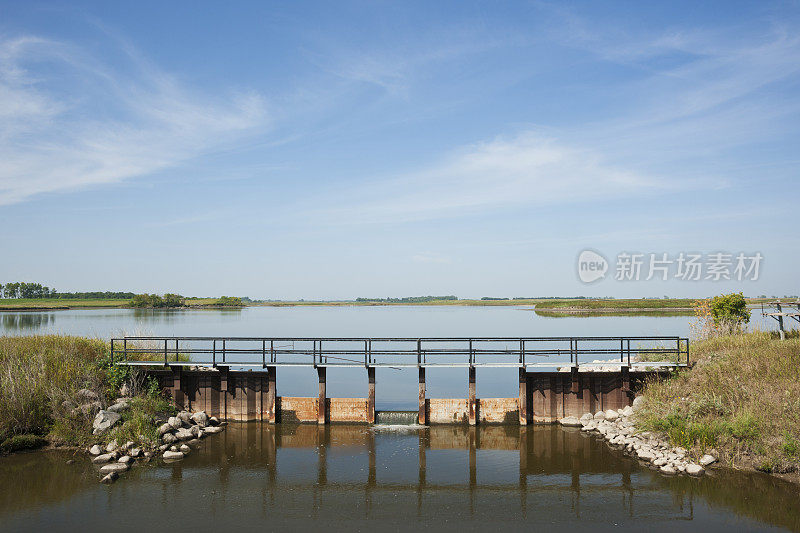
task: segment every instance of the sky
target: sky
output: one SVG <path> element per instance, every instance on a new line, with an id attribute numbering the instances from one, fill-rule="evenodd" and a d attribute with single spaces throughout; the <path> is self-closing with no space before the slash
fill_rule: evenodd
<path id="1" fill-rule="evenodd" d="M 236 2 L 30 2 L 0 2 L 0 281 L 36 281 L 63 291 L 111 290 L 208 296 L 235 295 L 263 299 L 339 299 L 436 295 L 516 297 L 574 295 L 629 297 L 698 297 L 733 291 L 780 296 L 799 293 L 800 238 L 796 226 L 800 188 L 800 2 Z M 590 250 L 607 260 L 606 275 L 588 284 L 579 277 L 579 253 Z M 695 253 L 705 268 L 699 280 L 679 277 L 677 257 Z M 649 276 L 648 267 L 665 253 L 671 267 L 665 275 Z M 734 275 L 739 254 L 759 267 L 744 277 Z M 621 267 L 627 257 L 642 255 L 641 277 Z M 727 276 L 712 275 L 713 254 L 723 254 Z"/>

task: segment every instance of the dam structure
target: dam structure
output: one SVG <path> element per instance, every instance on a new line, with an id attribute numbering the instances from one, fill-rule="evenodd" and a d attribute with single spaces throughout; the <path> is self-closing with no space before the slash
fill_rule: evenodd
<path id="1" fill-rule="evenodd" d="M 510 424 L 553 423 L 561 418 L 629 406 L 643 382 L 689 366 L 689 339 L 680 337 L 445 337 L 413 338 L 175 337 L 131 336 L 111 339 L 111 354 L 114 364 L 140 367 L 170 394 L 178 408 L 206 412 L 223 420 L 260 421 L 271 423 L 376 423 L 375 397 L 377 368 L 417 368 L 419 384 L 416 423 L 423 425 L 448 424 Z M 476 379 L 480 368 L 518 368 L 518 396 L 505 398 L 477 398 Z M 426 392 L 426 368 L 465 368 L 467 380 L 466 398 L 428 398 Z M 276 394 L 277 373 L 280 367 L 308 367 L 316 369 L 318 388 L 317 397 L 281 397 Z M 367 373 L 366 397 L 355 398 L 331 398 L 326 395 L 327 368 L 346 368 Z M 382 419 L 408 419 L 408 415 L 386 413 Z"/>

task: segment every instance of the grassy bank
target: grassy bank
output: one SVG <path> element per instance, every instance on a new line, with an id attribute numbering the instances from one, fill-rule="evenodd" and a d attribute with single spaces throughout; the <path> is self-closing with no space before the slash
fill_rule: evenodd
<path id="1" fill-rule="evenodd" d="M 81 299 L 59 298 L 32 298 L 30 299 L 0 299 L 0 310 L 47 310 L 70 309 L 113 308 L 124 308 L 130 306 L 131 299 Z M 219 298 L 187 298 L 185 302 L 185 307 L 191 308 L 195 307 L 199 308 L 216 306 Z"/>
<path id="2" fill-rule="evenodd" d="M 646 401 L 641 414 L 640 428 L 666 433 L 672 443 L 700 453 L 715 448 L 719 453 L 721 461 L 731 467 L 756 469 L 767 472 L 797 474 L 800 470 L 800 339 L 796 332 L 783 342 L 771 332 L 756 332 L 713 338 L 693 343 L 691 356 L 696 363 L 692 370 L 682 372 L 666 381 L 649 383 L 644 390 Z"/>
<path id="3" fill-rule="evenodd" d="M 633 310 L 652 309 L 681 309 L 692 310 L 695 299 L 577 299 L 575 300 L 553 300 L 543 301 L 536 304 L 536 310 L 553 309 L 561 310 L 565 309 L 587 310 L 600 310 L 604 309 L 617 310 L 629 309 Z"/>
<path id="4" fill-rule="evenodd" d="M 0 453 L 41 445 L 45 442 L 79 446 L 98 441 L 109 442 L 114 439 L 158 442 L 153 418 L 161 413 L 172 411 L 171 403 L 161 397 L 157 386 L 144 381 L 142 375 L 126 367 L 115 367 L 111 365 L 108 345 L 103 341 L 78 337 L 51 335 L 39 335 L 26 337 L 0 337 L 0 449 Z M 130 408 L 123 413 L 122 423 L 100 437 L 92 437 L 92 422 L 97 409 L 110 405 L 119 395 L 119 388 L 124 383 L 128 383 L 132 397 Z M 89 391 L 92 401 L 81 401 L 79 391 Z"/>

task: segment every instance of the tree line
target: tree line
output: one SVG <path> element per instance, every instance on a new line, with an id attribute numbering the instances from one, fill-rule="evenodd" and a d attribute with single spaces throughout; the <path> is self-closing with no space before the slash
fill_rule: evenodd
<path id="1" fill-rule="evenodd" d="M 79 292 L 59 292 L 54 288 L 47 287 L 39 283 L 17 282 L 9 282 L 4 284 L 0 284 L 0 297 L 8 299 L 37 299 L 46 298 L 69 299 L 126 299 L 134 297 L 134 293 L 130 292 L 99 291 Z"/>
<path id="2" fill-rule="evenodd" d="M 377 302 L 400 303 L 420 303 L 444 300 L 458 300 L 457 296 L 449 295 L 447 296 L 421 296 L 397 298 L 366 298 L 362 297 L 356 298 L 355 302 Z"/>

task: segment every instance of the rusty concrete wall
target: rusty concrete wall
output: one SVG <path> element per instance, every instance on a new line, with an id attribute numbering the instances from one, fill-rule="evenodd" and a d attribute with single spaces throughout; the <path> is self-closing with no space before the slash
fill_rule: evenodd
<path id="1" fill-rule="evenodd" d="M 426 416 L 429 424 L 465 424 L 469 423 L 468 404 L 468 399 L 426 399 Z M 480 423 L 518 423 L 518 398 L 483 398 L 476 400 L 477 408 L 477 418 Z"/>
<path id="2" fill-rule="evenodd" d="M 629 372 L 627 378 L 620 372 L 581 372 L 574 374 L 563 372 L 536 372 L 527 374 L 527 389 L 530 421 L 535 422 L 550 423 L 566 416 L 580 416 L 585 413 L 594 413 L 601 410 L 619 409 L 631 404 L 635 395 L 635 391 L 640 389 L 645 379 L 659 377 L 660 374 L 652 372 Z"/>
<path id="3" fill-rule="evenodd" d="M 477 418 L 480 423 L 511 424 L 519 424 L 519 413 L 518 398 L 482 398 L 478 399 Z"/>
<path id="4" fill-rule="evenodd" d="M 327 398 L 328 410 L 328 420 L 331 422 L 367 423 L 368 408 L 367 404 L 368 400 L 364 398 Z"/>
<path id="5" fill-rule="evenodd" d="M 319 402 L 318 398 L 308 397 L 280 397 L 278 403 L 279 407 L 278 422 L 285 422 L 318 423 L 318 408 Z"/>

